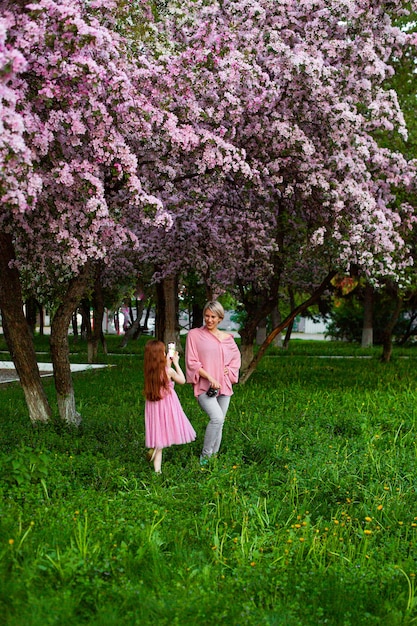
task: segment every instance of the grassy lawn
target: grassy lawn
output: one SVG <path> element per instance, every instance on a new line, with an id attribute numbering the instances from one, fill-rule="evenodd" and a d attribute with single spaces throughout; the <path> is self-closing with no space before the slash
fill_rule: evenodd
<path id="1" fill-rule="evenodd" d="M 221 453 L 209 468 L 200 469 L 198 459 L 207 420 L 193 398 L 190 385 L 175 388 L 197 433 L 197 442 L 165 450 L 161 476 L 155 475 L 145 459 L 142 384 L 143 338 L 121 350 L 118 337 L 109 337 L 109 355 L 100 361 L 117 366 L 73 375 L 78 407 L 84 422 L 76 432 L 55 419 L 49 426 L 31 427 L 20 385 L 0 386 L 0 623 L 9 626 L 72 625 L 123 626 L 150 625 L 243 626 L 392 625 L 417 624 L 416 578 L 417 570 L 416 383 L 417 349 L 396 349 L 391 364 L 379 363 L 380 348 L 365 349 L 345 343 L 294 340 L 286 353 L 272 348 L 246 386 L 236 386 L 225 428 Z M 82 341 L 72 347 L 72 362 L 86 362 L 86 345 Z M 41 360 L 48 361 L 47 339 L 36 338 Z M 45 378 L 44 386 L 56 414 L 53 381 Z"/>

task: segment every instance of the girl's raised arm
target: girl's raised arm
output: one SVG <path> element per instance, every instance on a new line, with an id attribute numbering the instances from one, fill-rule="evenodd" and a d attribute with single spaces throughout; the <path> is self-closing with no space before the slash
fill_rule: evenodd
<path id="1" fill-rule="evenodd" d="M 173 367 L 168 368 L 168 376 L 176 383 L 181 384 L 185 384 L 186 380 L 185 376 L 179 364 L 179 353 L 176 351 L 172 359 L 172 363 Z"/>

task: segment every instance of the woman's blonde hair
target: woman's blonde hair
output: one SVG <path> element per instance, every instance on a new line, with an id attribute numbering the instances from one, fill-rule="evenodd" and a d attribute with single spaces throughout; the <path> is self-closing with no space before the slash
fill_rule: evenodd
<path id="1" fill-rule="evenodd" d="M 152 401 L 159 401 L 164 395 L 163 391 L 169 390 L 169 381 L 166 370 L 166 361 L 165 346 L 163 342 L 156 340 L 150 340 L 145 344 L 144 361 L 144 394 L 146 399 Z"/>
<path id="2" fill-rule="evenodd" d="M 215 301 L 210 301 L 205 304 L 203 311 L 203 315 L 204 317 L 206 311 L 209 310 L 213 312 L 215 314 L 221 319 L 223 319 L 225 315 L 225 312 L 223 307 L 220 302 L 213 300 Z"/>

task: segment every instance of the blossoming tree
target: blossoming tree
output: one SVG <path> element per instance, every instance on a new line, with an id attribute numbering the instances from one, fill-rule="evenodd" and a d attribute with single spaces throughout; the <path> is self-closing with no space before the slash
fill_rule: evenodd
<path id="1" fill-rule="evenodd" d="M 12 5 L 1 19 L 3 51 L 3 102 L 2 119 L 7 126 L 11 141 L 3 144 L 3 190 L 1 212 L 2 261 L 0 279 L 1 306 L 7 325 L 9 344 L 27 397 L 32 393 L 29 405 L 31 420 L 47 419 L 49 408 L 41 393 L 39 374 L 34 366 L 34 354 L 30 363 L 17 348 L 22 339 L 16 321 L 16 310 L 22 311 L 21 289 L 8 290 L 12 271 L 16 282 L 55 306 L 51 327 L 51 349 L 59 411 L 67 423 L 79 423 L 80 417 L 76 410 L 69 363 L 67 333 L 72 313 L 96 272 L 96 265 L 110 256 L 109 251 L 140 248 L 141 224 L 153 224 L 161 230 L 170 226 L 170 216 L 163 209 L 151 167 L 166 170 L 166 159 L 159 156 L 169 152 L 173 162 L 179 163 L 181 153 L 203 151 L 212 164 L 232 152 L 241 160 L 237 150 L 206 129 L 183 125 L 157 95 L 160 67 L 153 58 L 138 55 L 132 60 L 125 40 L 117 33 L 112 11 L 117 9 L 116 3 L 95 0 L 87 5 L 81 0 L 43 0 L 26 6 Z M 13 164 L 13 171 L 5 169 L 8 162 Z"/>
<path id="2" fill-rule="evenodd" d="M 161 202 L 145 191 L 137 175 L 137 159 L 127 140 L 128 134 L 135 133 L 138 141 L 145 141 L 164 117 L 143 99 L 135 81 L 135 68 L 128 63 L 116 34 L 85 12 L 84 2 L 43 0 L 22 9 L 18 6 L 4 13 L 1 23 L 5 57 L 3 61 L 3 98 L 9 109 L 2 109 L 2 116 L 13 142 L 6 135 L 2 154 L 3 188 L 1 212 L 2 261 L 1 286 L 1 306 L 14 359 L 24 387 L 32 420 L 47 419 L 49 410 L 40 394 L 37 371 L 17 349 L 22 340 L 21 327 L 16 325 L 16 309 L 22 310 L 21 291 L 8 289 L 12 272 L 18 282 L 22 280 L 44 300 L 48 298 L 55 306 L 51 332 L 51 349 L 60 415 L 69 423 L 77 423 L 79 419 L 75 406 L 68 356 L 67 332 L 72 311 L 83 294 L 97 261 L 105 257 L 108 246 L 117 247 L 130 239 L 134 246 L 134 236 L 127 233 L 119 218 L 121 200 L 140 211 L 144 220 L 161 212 Z"/>
<path id="3" fill-rule="evenodd" d="M 398 152 L 380 145 L 375 137 L 378 131 L 406 136 L 406 129 L 395 91 L 386 88 L 386 79 L 392 75 L 392 62 L 414 38 L 393 25 L 391 16 L 402 12 L 406 3 L 343 0 L 227 1 L 207 3 L 199 0 L 187 3 L 169 3 L 165 25 L 180 54 L 167 60 L 167 81 L 175 77 L 176 90 L 169 99 L 174 113 L 186 107 L 205 121 L 206 129 L 214 129 L 244 152 L 251 172 L 250 181 L 233 170 L 221 180 L 209 181 L 196 174 L 175 185 L 171 204 L 180 226 L 178 238 L 187 258 L 215 283 L 235 285 L 249 315 L 241 334 L 245 369 L 251 360 L 256 326 L 276 305 L 280 284 L 290 278 L 295 264 L 314 262 L 319 285 L 330 270 L 347 269 L 353 264 L 372 276 L 398 274 L 411 260 L 404 238 L 413 221 L 413 208 L 398 201 L 396 189 L 414 186 L 415 167 Z"/>

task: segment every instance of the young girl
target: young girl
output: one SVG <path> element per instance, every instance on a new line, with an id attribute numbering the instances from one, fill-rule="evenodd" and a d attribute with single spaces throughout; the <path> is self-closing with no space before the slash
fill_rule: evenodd
<path id="1" fill-rule="evenodd" d="M 149 340 L 145 346 L 144 361 L 144 373 L 145 377 L 144 394 L 146 399 L 145 406 L 145 443 L 149 450 L 147 454 L 148 461 L 153 462 L 155 472 L 160 473 L 161 469 L 163 448 L 176 444 L 188 443 L 195 439 L 196 433 L 184 412 L 174 388 L 174 382 L 185 384 L 185 377 L 179 365 L 179 355 L 177 351 L 172 358 L 166 355 L 164 343 L 157 340 Z"/>

